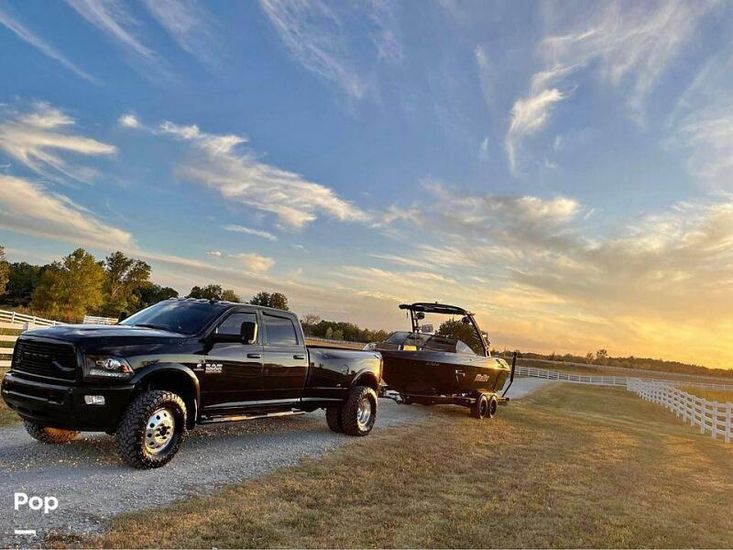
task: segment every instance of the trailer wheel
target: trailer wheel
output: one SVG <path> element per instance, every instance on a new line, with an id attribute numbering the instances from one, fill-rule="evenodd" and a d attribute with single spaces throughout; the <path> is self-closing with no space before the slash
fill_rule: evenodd
<path id="1" fill-rule="evenodd" d="M 488 418 L 492 418 L 496 415 L 498 408 L 498 401 L 496 395 L 491 395 L 489 399 Z"/>
<path id="2" fill-rule="evenodd" d="M 364 436 L 369 434 L 373 427 L 376 419 L 377 411 L 377 396 L 373 389 L 365 386 L 356 386 L 352 388 L 348 397 L 342 408 L 341 415 L 341 425 L 343 430 L 347 435 L 358 436 Z"/>
<path id="3" fill-rule="evenodd" d="M 482 419 L 488 416 L 490 407 L 489 397 L 483 393 L 478 396 L 471 409 L 471 415 L 478 419 Z"/>
<path id="4" fill-rule="evenodd" d="M 331 407 L 326 409 L 326 418 L 328 426 L 333 432 L 339 433 L 343 433 L 343 429 L 341 417 L 342 415 L 342 407 Z"/>
<path id="5" fill-rule="evenodd" d="M 174 393 L 162 390 L 150 390 L 136 397 L 128 406 L 118 426 L 115 438 L 117 452 L 121 459 L 129 465 L 141 469 L 157 468 L 166 464 L 175 456 L 186 433 L 186 406 L 181 397 Z"/>
<path id="6" fill-rule="evenodd" d="M 70 442 L 80 433 L 76 431 L 47 427 L 38 423 L 28 420 L 23 420 L 24 426 L 28 434 L 35 439 L 45 444 L 64 444 Z"/>

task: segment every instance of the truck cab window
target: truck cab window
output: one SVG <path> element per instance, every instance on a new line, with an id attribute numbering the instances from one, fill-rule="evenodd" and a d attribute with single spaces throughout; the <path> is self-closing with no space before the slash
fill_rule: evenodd
<path id="1" fill-rule="evenodd" d="M 216 329 L 216 333 L 220 335 L 233 336 L 239 336 L 241 333 L 241 324 L 248 321 L 257 324 L 257 317 L 255 313 L 239 312 L 241 313 L 235 313 L 226 318 Z"/>
<path id="2" fill-rule="evenodd" d="M 296 329 L 291 319 L 287 318 L 264 314 L 264 321 L 267 333 L 267 340 L 269 345 L 280 346 L 298 346 L 298 339 Z"/>

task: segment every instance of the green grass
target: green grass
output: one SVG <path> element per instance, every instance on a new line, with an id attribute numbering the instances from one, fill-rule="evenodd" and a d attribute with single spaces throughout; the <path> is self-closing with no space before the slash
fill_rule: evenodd
<path id="1" fill-rule="evenodd" d="M 202 497 L 192 498 L 155 512 L 132 513 L 114 521 L 109 532 L 98 538 L 49 540 L 49 544 L 112 547 L 653 547 L 733 547 L 733 447 L 703 436 L 677 421 L 673 414 L 619 389 L 552 385 L 534 396 L 501 408 L 496 419 L 482 422 L 469 417 L 465 409 L 441 407 L 423 409 L 428 417 L 425 423 L 382 431 L 355 441 L 320 460 L 305 460 L 302 465 Z"/>

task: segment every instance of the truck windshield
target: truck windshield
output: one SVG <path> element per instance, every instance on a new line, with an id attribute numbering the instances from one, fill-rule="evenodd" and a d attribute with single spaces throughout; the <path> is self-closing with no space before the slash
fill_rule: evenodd
<path id="1" fill-rule="evenodd" d="M 197 333 L 221 313 L 222 309 L 210 303 L 177 301 L 164 301 L 140 311 L 124 320 L 119 324 L 130 326 L 144 326 L 189 335 Z"/>

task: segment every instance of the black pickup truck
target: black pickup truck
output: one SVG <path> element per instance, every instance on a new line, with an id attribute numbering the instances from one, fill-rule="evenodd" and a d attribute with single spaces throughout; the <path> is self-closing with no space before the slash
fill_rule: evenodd
<path id="1" fill-rule="evenodd" d="M 327 348 L 306 347 L 301 326 L 293 312 L 230 302 L 172 298 L 140 311 L 116 325 L 66 325 L 26 332 L 16 341 L 11 368 L 2 380 L 2 396 L 8 406 L 21 416 L 29 434 L 43 443 L 66 443 L 82 431 L 102 431 L 115 435 L 117 452 L 124 461 L 137 468 L 152 468 L 164 465 L 176 454 L 187 430 L 198 424 L 294 414 L 325 408 L 328 425 L 333 431 L 360 437 L 370 433 L 377 415 L 377 392 L 381 378 L 382 362 L 379 353 Z"/>

